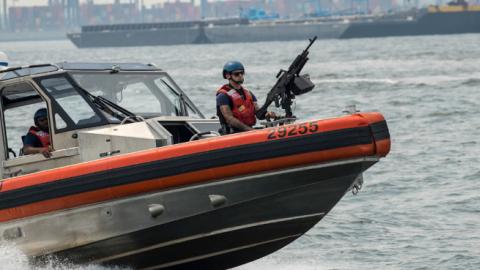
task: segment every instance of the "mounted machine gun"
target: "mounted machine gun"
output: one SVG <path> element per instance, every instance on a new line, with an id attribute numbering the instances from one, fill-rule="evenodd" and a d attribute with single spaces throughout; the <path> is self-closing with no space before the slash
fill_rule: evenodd
<path id="1" fill-rule="evenodd" d="M 281 106 L 285 111 L 285 118 L 294 118 L 291 107 L 293 99 L 297 96 L 311 91 L 315 85 L 311 81 L 308 74 L 300 75 L 300 73 L 308 60 L 309 49 L 317 39 L 317 35 L 313 39 L 309 39 L 310 42 L 306 49 L 294 59 L 288 70 L 280 70 L 277 76 L 278 80 L 268 94 L 264 104 L 256 113 L 257 118 L 264 119 L 268 107 L 274 101 L 277 108 Z"/>

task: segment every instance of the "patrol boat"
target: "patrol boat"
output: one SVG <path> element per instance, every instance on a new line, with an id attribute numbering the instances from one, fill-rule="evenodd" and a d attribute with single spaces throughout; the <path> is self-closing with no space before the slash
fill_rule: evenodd
<path id="1" fill-rule="evenodd" d="M 355 113 L 336 118 L 278 125 L 238 134 L 220 136 L 217 132 L 220 126 L 217 119 L 207 119 L 167 73 L 154 65 L 130 63 L 60 63 L 9 68 L 0 72 L 0 85 L 2 122 L 0 168 L 0 243 L 12 243 L 36 264 L 54 257 L 70 263 L 128 267 L 135 269 L 223 269 L 240 265 L 270 254 L 300 237 L 322 219 L 349 190 L 358 190 L 362 181 L 362 173 L 390 151 L 390 139 L 386 121 L 380 113 Z M 50 158 L 39 155 L 19 155 L 19 139 L 13 131 L 21 120 L 29 124 L 34 111 L 42 107 L 47 108 L 51 143 L 54 149 Z"/>

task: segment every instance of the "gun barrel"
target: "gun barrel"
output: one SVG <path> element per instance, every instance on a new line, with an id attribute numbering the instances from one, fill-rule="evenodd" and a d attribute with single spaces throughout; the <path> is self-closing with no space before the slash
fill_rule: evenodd
<path id="1" fill-rule="evenodd" d="M 297 56 L 290 66 L 289 69 L 290 72 L 297 68 L 297 72 L 294 73 L 298 74 L 299 73 L 305 64 L 308 60 L 308 56 L 310 47 L 311 47 L 316 40 L 317 38 L 317 36 L 316 35 L 313 39 L 309 39 L 310 41 L 309 45 L 307 47 L 301 54 Z"/>
<path id="2" fill-rule="evenodd" d="M 308 56 L 308 52 L 310 48 L 316 40 L 317 38 L 317 37 L 316 35 L 313 39 L 309 39 L 310 42 L 306 49 L 302 52 L 302 55 L 306 56 L 307 54 Z"/>

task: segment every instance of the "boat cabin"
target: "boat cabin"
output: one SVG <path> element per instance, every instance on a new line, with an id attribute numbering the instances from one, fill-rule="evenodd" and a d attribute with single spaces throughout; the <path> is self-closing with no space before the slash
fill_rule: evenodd
<path id="1" fill-rule="evenodd" d="M 217 136 L 220 125 L 218 119 L 206 119 L 169 75 L 164 71 L 151 64 L 124 63 L 118 64 L 94 63 L 65 63 L 49 64 L 10 68 L 0 72 L 0 120 L 2 128 L 0 134 L 1 145 L 0 150 L 0 180 L 16 176 L 107 157 L 184 142 L 210 136 Z M 30 127 L 34 125 L 34 113 L 41 108 L 46 108 L 52 156 L 47 158 L 40 154 L 24 155 L 22 150 L 25 137 Z"/>

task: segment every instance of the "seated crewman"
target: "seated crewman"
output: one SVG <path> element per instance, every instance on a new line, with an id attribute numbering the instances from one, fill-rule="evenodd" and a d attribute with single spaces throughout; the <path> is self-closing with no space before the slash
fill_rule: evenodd
<path id="1" fill-rule="evenodd" d="M 41 153 L 47 158 L 51 156 L 52 149 L 50 143 L 47 108 L 40 108 L 34 115 L 34 120 L 35 126 L 30 127 L 29 131 L 23 140 L 23 152 L 25 155 Z"/>

